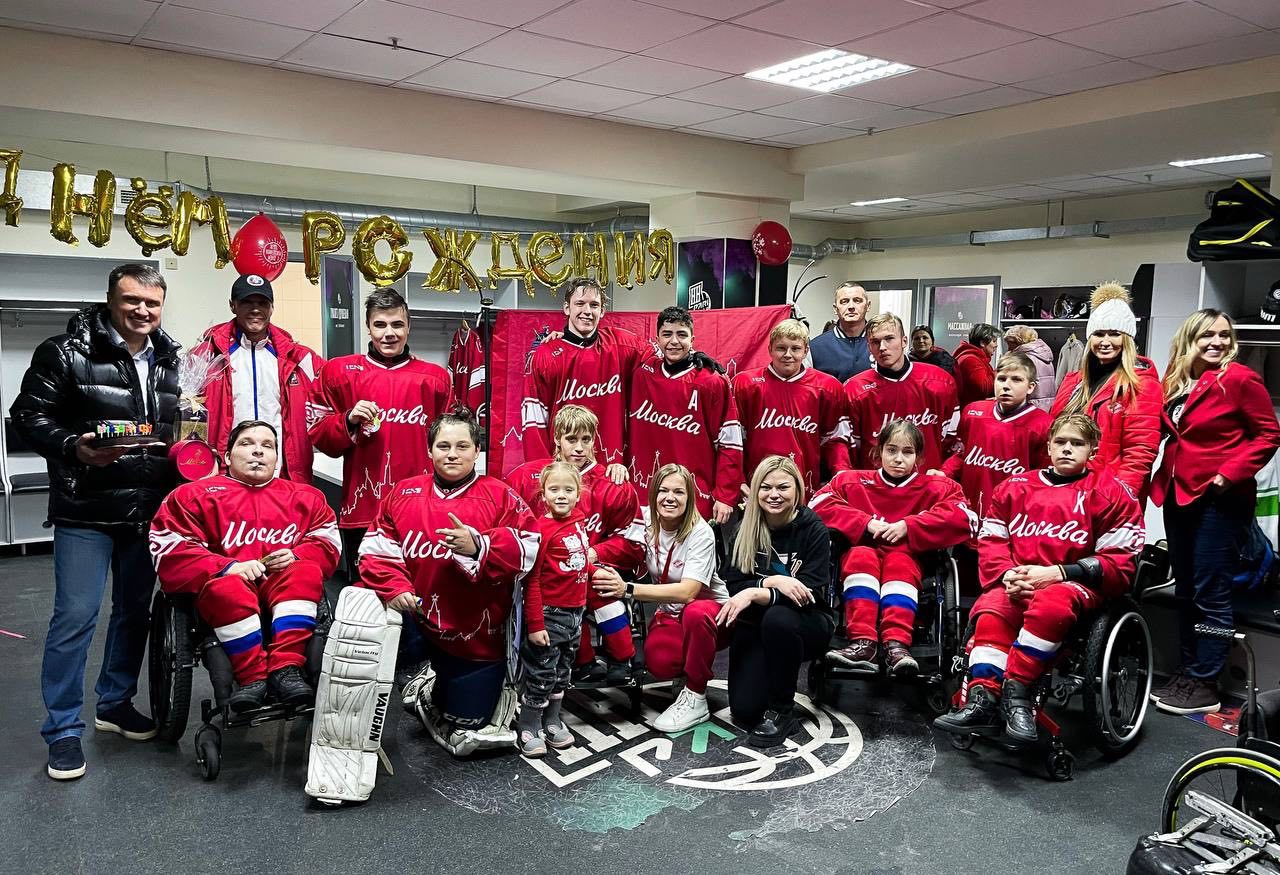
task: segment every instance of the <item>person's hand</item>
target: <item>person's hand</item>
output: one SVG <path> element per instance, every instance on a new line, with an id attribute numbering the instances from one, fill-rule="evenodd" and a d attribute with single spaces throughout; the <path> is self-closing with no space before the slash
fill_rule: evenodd
<path id="1" fill-rule="evenodd" d="M 738 509 L 745 510 L 746 504 L 750 499 L 751 493 L 749 484 L 745 483 L 740 486 L 740 491 L 742 495 L 742 500 L 738 505 Z"/>
<path id="2" fill-rule="evenodd" d="M 1028 599 L 1034 591 L 1033 587 L 1022 575 L 1018 569 L 1013 569 L 1006 573 L 1003 579 L 1003 583 L 1006 594 L 1011 600 L 1018 601 Z"/>
<path id="3" fill-rule="evenodd" d="M 564 337 L 564 331 L 554 330 L 547 333 L 542 342 L 545 343 L 561 339 Z"/>
<path id="4" fill-rule="evenodd" d="M 733 508 L 729 505 L 719 501 L 715 501 L 712 510 L 712 522 L 716 524 L 723 524 L 727 522 L 732 514 Z"/>
<path id="5" fill-rule="evenodd" d="M 421 610 L 421 599 L 414 594 L 406 592 L 398 594 L 387 603 L 387 608 L 403 613 L 416 612 Z"/>
<path id="6" fill-rule="evenodd" d="M 747 589 L 733 596 L 721 606 L 716 618 L 717 625 L 728 627 L 734 623 L 742 611 L 755 602 L 752 589 Z M 757 592 L 767 592 L 761 588 L 755 588 Z"/>
<path id="7" fill-rule="evenodd" d="M 356 403 L 346 417 L 349 427 L 356 429 L 367 423 L 374 421 L 380 414 L 377 404 L 371 401 L 361 400 Z"/>
<path id="8" fill-rule="evenodd" d="M 625 583 L 618 572 L 614 569 L 606 566 L 602 566 L 595 569 L 592 578 L 591 585 L 593 589 L 599 596 L 607 598 L 622 598 L 626 592 Z"/>
<path id="9" fill-rule="evenodd" d="M 1019 573 L 1021 579 L 1027 582 L 1034 589 L 1039 589 L 1051 584 L 1064 580 L 1060 566 L 1024 565 L 1013 569 Z"/>
<path id="10" fill-rule="evenodd" d="M 942 470 L 938 468 L 931 468 L 926 471 L 926 475 L 934 475 L 946 477 L 946 473 Z"/>
<path id="11" fill-rule="evenodd" d="M 794 578 L 782 576 L 776 576 L 770 586 L 778 591 L 795 604 L 802 607 L 814 602 L 813 592 L 798 580 Z"/>
<path id="12" fill-rule="evenodd" d="M 874 539 L 880 537 L 887 527 L 888 524 L 883 520 L 876 518 L 871 518 L 867 523 L 865 528 L 866 534 Z"/>
<path id="13" fill-rule="evenodd" d="M 91 432 L 80 435 L 75 447 L 77 459 L 84 464 L 96 467 L 103 467 L 116 461 L 126 453 L 128 448 L 122 447 L 98 448 L 93 447 L 90 442 L 96 439 L 96 435 Z"/>
<path id="14" fill-rule="evenodd" d="M 1226 490 L 1230 485 L 1230 481 L 1220 473 L 1217 473 L 1210 483 L 1210 492 L 1219 493 Z"/>
<path id="15" fill-rule="evenodd" d="M 588 547 L 587 554 L 588 563 L 592 565 L 596 565 L 598 558 L 598 554 L 594 547 Z"/>
<path id="16" fill-rule="evenodd" d="M 615 484 L 620 485 L 629 481 L 630 477 L 628 469 L 623 465 L 619 463 L 612 463 L 607 466 L 605 473 L 607 477 Z"/>
<path id="17" fill-rule="evenodd" d="M 535 632 L 529 633 L 527 637 L 530 643 L 536 646 L 549 647 L 550 643 L 549 633 L 545 629 Z"/>
<path id="18" fill-rule="evenodd" d="M 234 563 L 226 569 L 223 576 L 238 576 L 248 582 L 254 582 L 264 577 L 266 573 L 266 568 L 262 561 L 254 560 L 248 560 Z"/>
<path id="19" fill-rule="evenodd" d="M 448 513 L 449 519 L 453 524 L 453 528 L 441 528 L 436 530 L 436 534 L 444 536 L 444 540 L 447 546 L 456 553 L 473 558 L 479 554 L 479 547 L 470 531 L 453 513 Z"/>
<path id="20" fill-rule="evenodd" d="M 886 523 L 878 535 L 879 539 L 887 544 L 894 545 L 899 543 L 906 539 L 907 535 L 907 526 L 905 520 L 892 523 Z"/>
<path id="21" fill-rule="evenodd" d="M 295 562 L 297 558 L 291 549 L 285 548 L 268 554 L 260 559 L 267 573 L 275 573 L 283 570 L 287 568 Z"/>

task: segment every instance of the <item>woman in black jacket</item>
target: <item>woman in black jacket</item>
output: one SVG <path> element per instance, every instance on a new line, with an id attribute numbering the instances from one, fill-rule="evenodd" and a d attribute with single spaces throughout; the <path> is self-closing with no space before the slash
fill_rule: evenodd
<path id="1" fill-rule="evenodd" d="M 780 744 L 800 726 L 793 709 L 799 669 L 803 662 L 823 656 L 835 625 L 829 609 L 830 540 L 826 525 L 805 505 L 804 486 L 797 466 L 787 458 L 772 455 L 761 462 L 752 478 L 746 509 L 721 572 L 731 597 L 718 614 L 717 623 L 732 627 L 728 685 L 731 712 L 737 725 L 750 728 L 749 745 L 763 748 Z"/>

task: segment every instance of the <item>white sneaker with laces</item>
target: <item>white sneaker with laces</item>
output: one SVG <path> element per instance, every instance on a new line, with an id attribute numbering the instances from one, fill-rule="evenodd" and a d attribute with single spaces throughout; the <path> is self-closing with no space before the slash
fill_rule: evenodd
<path id="1" fill-rule="evenodd" d="M 697 694 L 686 687 L 680 691 L 679 695 L 675 700 L 654 722 L 653 726 L 658 731 L 666 733 L 675 733 L 691 728 L 709 719 L 709 711 L 705 694 Z"/>

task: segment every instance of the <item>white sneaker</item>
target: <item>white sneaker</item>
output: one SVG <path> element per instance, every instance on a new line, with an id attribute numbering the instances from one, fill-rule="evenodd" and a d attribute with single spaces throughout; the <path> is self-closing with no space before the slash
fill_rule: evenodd
<path id="1" fill-rule="evenodd" d="M 666 733 L 675 733 L 691 728 L 709 719 L 709 711 L 705 694 L 697 694 L 685 687 L 676 699 L 654 722 L 653 726 L 658 731 Z"/>

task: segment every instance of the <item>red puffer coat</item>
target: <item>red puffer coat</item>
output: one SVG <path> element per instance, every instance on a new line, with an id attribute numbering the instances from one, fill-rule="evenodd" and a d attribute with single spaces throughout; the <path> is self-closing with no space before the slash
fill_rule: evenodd
<path id="1" fill-rule="evenodd" d="M 984 348 L 963 341 L 955 350 L 955 378 L 960 408 L 962 409 L 970 403 L 991 398 L 994 394 L 994 382 L 995 374 L 990 356 Z"/>
<path id="2" fill-rule="evenodd" d="M 1135 366 L 1140 381 L 1137 396 L 1123 401 L 1115 399 L 1115 379 L 1114 374 L 1092 399 L 1086 412 L 1097 422 L 1101 430 L 1101 443 L 1090 467 L 1094 470 L 1108 470 L 1134 492 L 1141 503 L 1148 494 L 1149 481 L 1162 434 L 1163 395 L 1156 366 L 1149 358 L 1138 356 Z M 1067 374 L 1057 392 L 1050 414 L 1055 419 L 1062 411 L 1080 386 L 1081 374 L 1078 370 Z"/>

